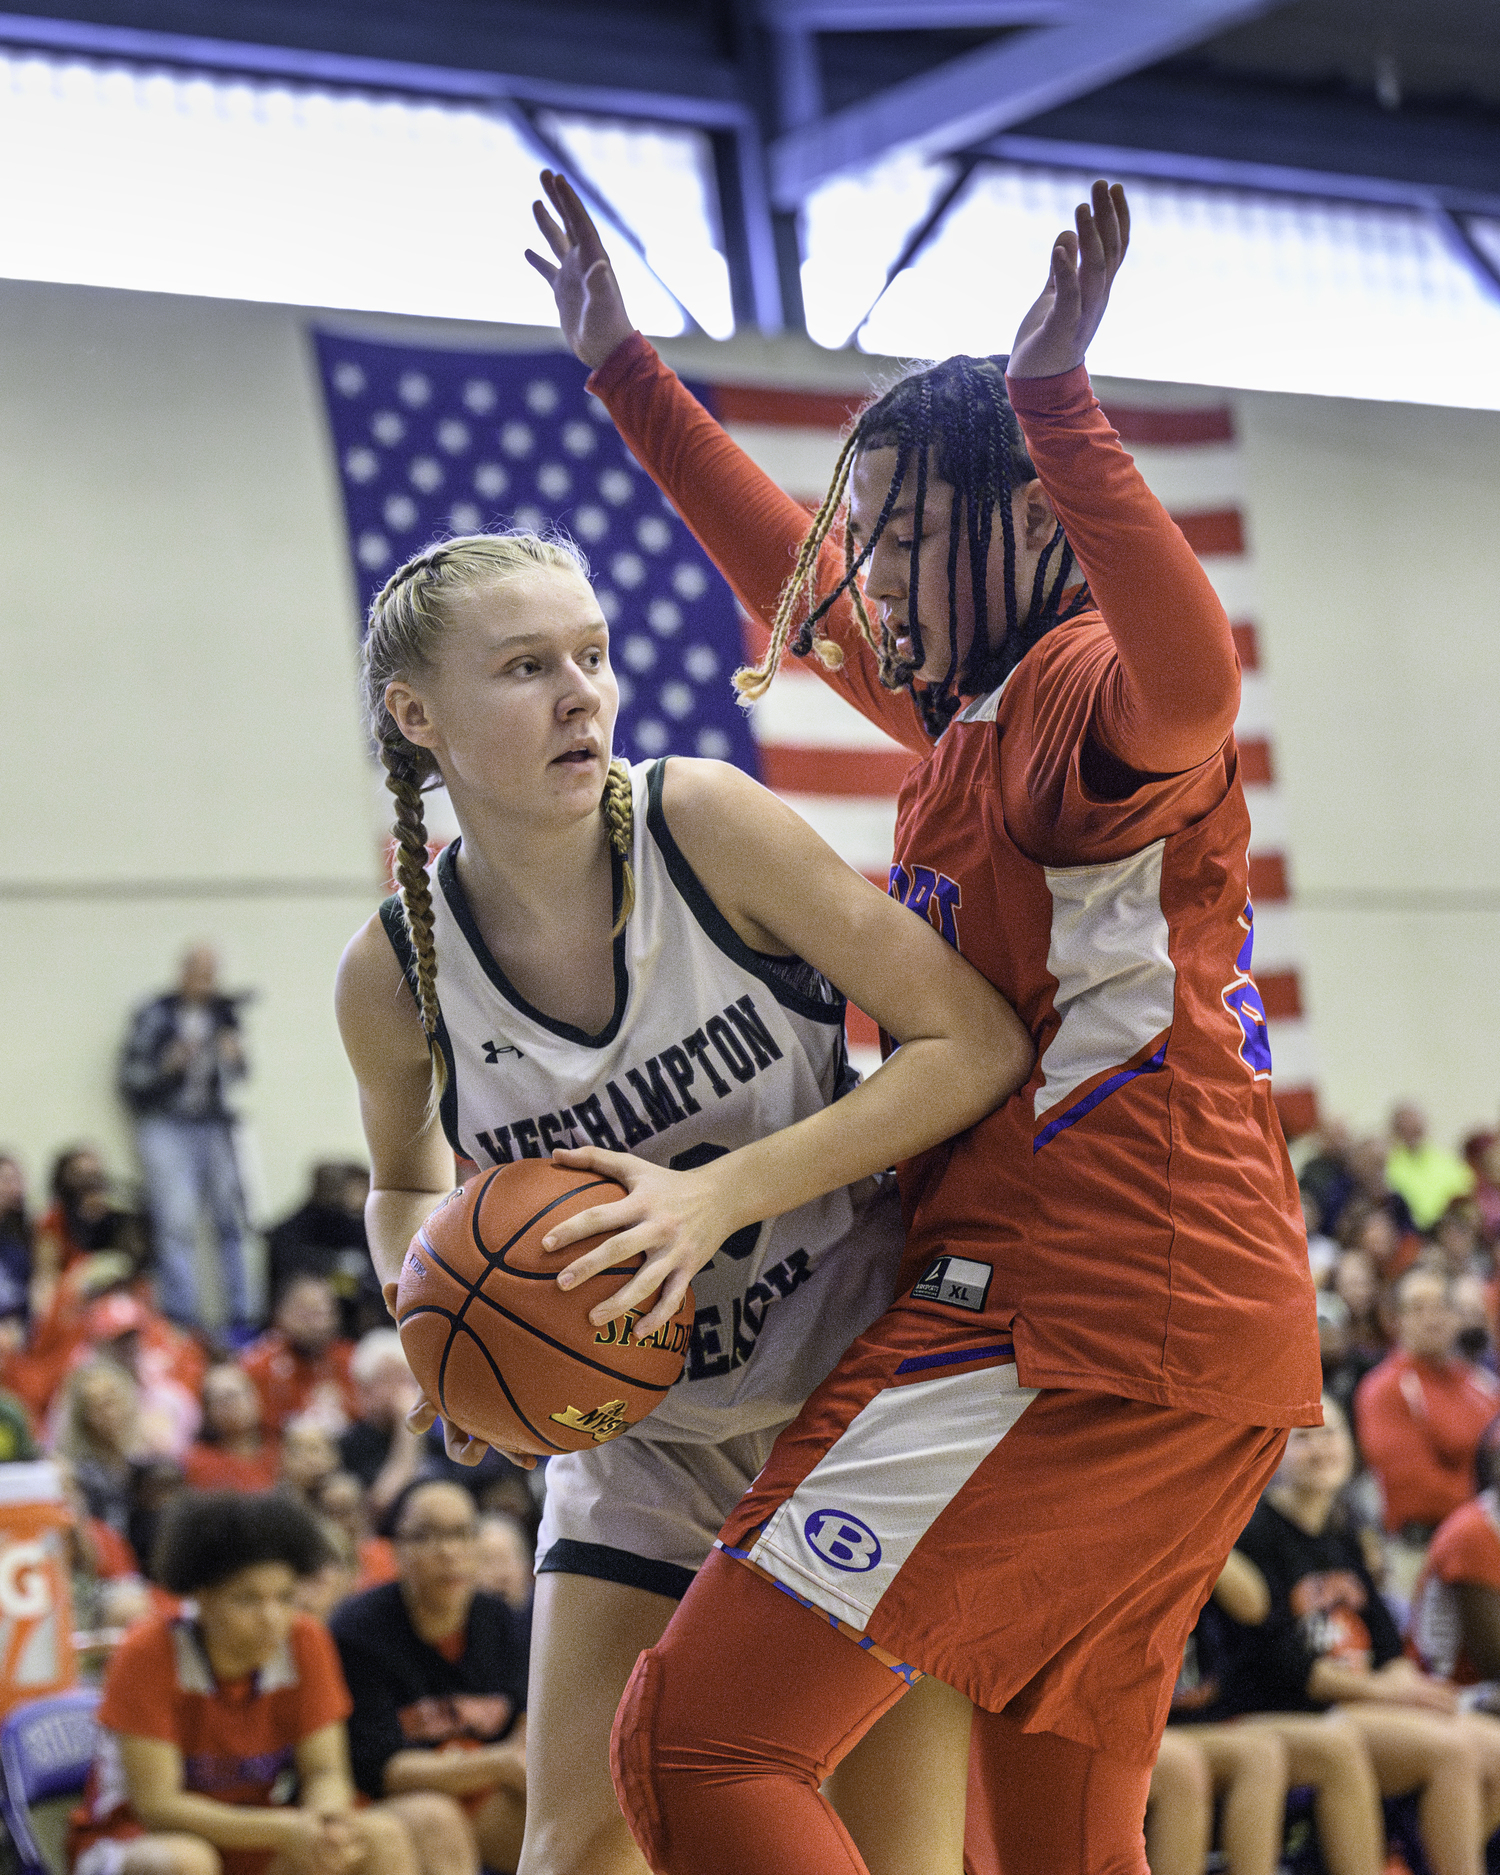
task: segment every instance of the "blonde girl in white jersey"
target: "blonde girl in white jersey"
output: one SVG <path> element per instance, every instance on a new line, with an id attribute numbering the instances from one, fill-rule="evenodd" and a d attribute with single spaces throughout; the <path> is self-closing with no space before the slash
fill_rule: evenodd
<path id="1" fill-rule="evenodd" d="M 843 1191 L 969 1126 L 1026 1078 L 1032 1044 L 1011 1009 L 931 928 L 851 871 L 794 814 L 735 768 L 680 758 L 635 774 L 609 757 L 618 700 L 605 623 L 580 559 L 567 543 L 516 535 L 463 537 L 428 549 L 395 574 L 373 606 L 365 652 L 366 700 L 396 809 L 403 916 L 376 914 L 349 944 L 339 971 L 336 1009 L 359 1090 L 373 1173 L 367 1220 L 373 1257 L 388 1295 L 411 1235 L 452 1184 L 455 1149 L 483 1164 L 535 1145 L 539 1093 L 549 1093 L 549 1140 L 598 1135 L 585 1085 L 595 1061 L 625 1080 L 631 1047 L 660 1062 L 666 1035 L 718 1000 L 772 1025 L 753 1055 L 798 1070 L 756 1108 L 725 1097 L 711 1119 L 658 1100 L 661 1127 L 636 1156 L 593 1148 L 560 1156 L 616 1176 L 630 1196 L 590 1214 L 563 1239 L 602 1228 L 618 1233 L 579 1267 L 609 1266 L 644 1251 L 645 1265 L 591 1316 L 598 1325 L 635 1310 L 641 1335 L 674 1314 L 686 1285 L 702 1272 L 703 1293 L 766 1266 L 777 1237 L 761 1220 L 798 1213 L 797 1243 L 837 1249 L 801 1286 L 760 1282 L 756 1339 L 725 1382 L 690 1388 L 666 1440 L 626 1439 L 559 1463 L 554 1526 L 566 1559 L 537 1578 L 528 1735 L 528 1823 L 521 1875 L 639 1875 L 644 1868 L 616 1805 L 608 1768 L 609 1726 L 637 1654 L 660 1638 L 683 1585 L 796 1400 L 776 1396 L 813 1385 L 882 1300 L 864 1265 L 889 1256 L 890 1228 Z M 967 1702 L 933 1682 L 898 1704 L 840 1768 L 838 1803 L 875 1875 L 959 1875 L 969 1723 Z M 868 1010 L 901 1046 L 869 1081 L 836 1099 L 842 1044 L 818 1038 L 821 978 Z M 462 834 L 428 879 L 421 789 L 446 784 Z M 500 1073 L 520 1046 L 511 1095 L 532 1117 L 501 1141 L 506 1095 L 478 1077 L 493 1050 Z M 537 1087 L 537 1060 L 555 1063 L 556 1086 Z M 704 1138 L 732 1149 L 702 1164 Z M 649 937 L 630 947 L 631 916 Z M 442 957 L 453 983 L 444 1008 Z"/>

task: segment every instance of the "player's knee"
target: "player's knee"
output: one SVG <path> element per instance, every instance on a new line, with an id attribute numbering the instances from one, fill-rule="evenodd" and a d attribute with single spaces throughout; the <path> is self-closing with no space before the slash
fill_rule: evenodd
<path id="1" fill-rule="evenodd" d="M 363 1875 L 415 1875 L 418 1866 L 411 1833 L 401 1816 L 382 1806 L 374 1806 L 356 1812 L 352 1820 L 354 1830 L 365 1852 Z"/>
<path id="2" fill-rule="evenodd" d="M 175 1866 L 174 1875 L 221 1875 L 222 1857 L 215 1846 L 200 1838 L 184 1836 L 176 1840 L 174 1858 Z"/>
<path id="3" fill-rule="evenodd" d="M 1284 1788 L 1288 1780 L 1289 1754 L 1283 1741 L 1272 1732 L 1247 1729 L 1242 1735 L 1239 1760 L 1241 1776 L 1263 1785 L 1279 1784 Z"/>
<path id="4" fill-rule="evenodd" d="M 1335 1711 L 1309 1730 L 1305 1738 L 1299 1738 L 1293 1764 L 1294 1773 L 1299 1780 L 1320 1787 L 1325 1784 L 1374 1783 L 1367 1750 L 1359 1731 L 1347 1718 Z"/>

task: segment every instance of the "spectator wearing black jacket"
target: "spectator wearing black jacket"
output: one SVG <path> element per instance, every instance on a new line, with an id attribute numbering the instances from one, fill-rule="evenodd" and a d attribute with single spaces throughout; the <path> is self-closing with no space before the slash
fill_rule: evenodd
<path id="1" fill-rule="evenodd" d="M 1354 1468 L 1353 1444 L 1341 1407 L 1325 1395 L 1323 1427 L 1292 1429 L 1282 1466 L 1235 1548 L 1265 1586 L 1262 1620 L 1228 1620 L 1219 1689 L 1229 1713 L 1322 1712 L 1337 1706 L 1362 1737 L 1383 1796 L 1419 1792 L 1419 1821 L 1425 1853 L 1435 1875 L 1480 1875 L 1485 1841 L 1500 1823 L 1500 1722 L 1458 1710 L 1454 1690 L 1422 1673 L 1404 1654 L 1395 1623 L 1376 1586 L 1362 1544 L 1338 1521 L 1337 1506 Z"/>
<path id="2" fill-rule="evenodd" d="M 227 1089 L 246 1072 L 237 1000 L 218 990 L 218 956 L 203 945 L 184 955 L 177 989 L 143 1004 L 133 1015 L 121 1061 L 119 1089 L 137 1120 L 137 1139 L 157 1253 L 159 1302 L 164 1314 L 189 1327 L 200 1320 L 196 1270 L 196 1243 L 200 1218 L 207 1215 L 217 1240 L 223 1276 L 225 1306 L 233 1328 L 247 1327 L 252 1318 L 244 1256 L 245 1216 Z"/>
<path id="3" fill-rule="evenodd" d="M 400 1579 L 344 1601 L 330 1620 L 355 1708 L 348 1729 L 355 1781 L 371 1799 L 429 1790 L 456 1797 L 470 1818 L 477 1853 L 487 1868 L 500 1872 L 516 1869 L 525 1819 L 525 1714 L 527 1659 L 521 1627 L 503 1598 L 476 1590 L 478 1519 L 473 1500 L 461 1487 L 442 1481 L 419 1481 L 408 1488 L 394 1510 L 393 1529 Z"/>

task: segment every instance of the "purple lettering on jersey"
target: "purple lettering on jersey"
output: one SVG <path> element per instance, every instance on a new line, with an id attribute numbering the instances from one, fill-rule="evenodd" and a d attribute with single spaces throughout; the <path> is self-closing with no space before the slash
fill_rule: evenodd
<path id="1" fill-rule="evenodd" d="M 1235 961 L 1235 975 L 1222 993 L 1222 1001 L 1241 1029 L 1239 1056 L 1256 1079 L 1268 1079 L 1273 1071 L 1266 1015 L 1260 993 L 1251 976 L 1253 945 L 1253 907 L 1248 901 L 1241 919 L 1245 929 L 1245 936 Z"/>
<path id="2" fill-rule="evenodd" d="M 892 864 L 887 892 L 910 910 L 932 923 L 946 941 L 955 948 L 959 948 L 957 912 L 963 903 L 959 883 L 929 867 L 913 866 L 909 873 L 901 864 Z"/>

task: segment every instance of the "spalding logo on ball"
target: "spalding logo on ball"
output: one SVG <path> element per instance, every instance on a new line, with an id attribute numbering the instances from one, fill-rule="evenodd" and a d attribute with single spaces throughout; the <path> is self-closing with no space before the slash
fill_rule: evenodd
<path id="1" fill-rule="evenodd" d="M 412 1374 L 444 1418 L 469 1434 L 504 1448 L 546 1456 L 603 1443 L 645 1418 L 680 1376 L 695 1312 L 691 1288 L 671 1322 L 644 1340 L 634 1337 L 635 1314 L 596 1328 L 588 1321 L 589 1310 L 618 1290 L 643 1258 L 612 1268 L 566 1292 L 556 1285 L 557 1272 L 602 1239 L 595 1237 L 551 1255 L 541 1250 L 541 1238 L 568 1216 L 627 1195 L 616 1182 L 538 1160 L 522 1160 L 476 1175 L 432 1211 L 408 1249 L 398 1281 L 397 1322 Z"/>

